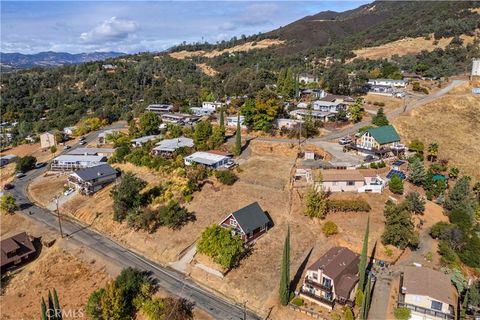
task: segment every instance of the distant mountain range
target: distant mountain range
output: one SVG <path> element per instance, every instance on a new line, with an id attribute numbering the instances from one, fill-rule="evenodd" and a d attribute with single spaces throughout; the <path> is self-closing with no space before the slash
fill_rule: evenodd
<path id="1" fill-rule="evenodd" d="M 64 52 L 55 52 L 49 51 L 47 52 L 42 52 L 35 54 L 7 53 L 0 52 L 0 61 L 2 70 L 5 71 L 37 67 L 53 67 L 66 65 L 77 64 L 93 61 L 98 61 L 121 56 L 126 55 L 125 53 L 117 52 L 100 52 L 86 53 L 72 54 Z"/>

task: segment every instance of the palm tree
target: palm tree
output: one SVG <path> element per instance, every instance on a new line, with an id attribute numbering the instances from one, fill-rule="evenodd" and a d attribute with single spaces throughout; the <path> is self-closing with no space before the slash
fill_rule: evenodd
<path id="1" fill-rule="evenodd" d="M 431 143 L 428 147 L 428 156 L 430 161 L 433 162 L 434 162 L 438 155 L 438 151 L 439 147 L 438 143 Z"/>

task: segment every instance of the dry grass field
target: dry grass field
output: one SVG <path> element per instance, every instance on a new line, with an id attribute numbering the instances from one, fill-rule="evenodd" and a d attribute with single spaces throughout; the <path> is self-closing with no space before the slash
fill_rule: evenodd
<path id="1" fill-rule="evenodd" d="M 471 93 L 471 88 L 468 84 L 453 90 L 448 94 L 432 103 L 427 104 L 395 119 L 393 123 L 404 141 L 408 142 L 414 139 L 419 139 L 427 145 L 433 142 L 439 143 L 439 158 L 449 160 L 450 165 L 457 166 L 463 174 L 471 175 L 476 180 L 480 180 L 480 173 L 478 170 L 478 159 L 480 159 L 480 146 L 477 142 L 480 138 L 479 124 L 480 122 L 480 96 Z"/>
<path id="2" fill-rule="evenodd" d="M 275 39 L 264 39 L 257 42 L 249 42 L 226 49 L 222 50 L 204 51 L 205 50 L 193 51 L 186 51 L 186 50 L 175 52 L 170 53 L 170 56 L 177 59 L 185 59 L 199 56 L 209 58 L 213 58 L 221 55 L 225 53 L 229 53 L 242 52 L 248 51 L 256 49 L 263 49 L 272 46 L 276 45 L 280 45 L 284 43 L 284 41 Z"/>
<path id="3" fill-rule="evenodd" d="M 379 59 L 390 58 L 394 55 L 404 56 L 407 55 L 414 55 L 419 53 L 424 50 L 428 51 L 432 51 L 437 48 L 445 48 L 451 41 L 453 37 L 442 38 L 435 42 L 433 35 L 432 34 L 428 40 L 423 37 L 410 38 L 406 38 L 388 43 L 383 45 L 372 47 L 368 47 L 356 50 L 353 51 L 356 56 L 355 58 L 374 59 Z M 473 36 L 462 35 L 461 38 L 466 45 L 473 42 L 475 37 Z M 478 33 L 479 29 L 475 32 Z"/>
<path id="4" fill-rule="evenodd" d="M 199 63 L 195 65 L 205 74 L 209 76 L 214 76 L 218 74 L 218 71 L 213 68 L 207 64 L 205 63 Z"/>
<path id="5" fill-rule="evenodd" d="M 45 174 L 33 180 L 28 186 L 28 192 L 30 196 L 35 202 L 41 204 L 39 205 L 45 206 L 53 200 L 57 196 L 61 196 L 67 181 L 67 176 L 62 174 L 56 173 L 55 174 L 49 173 L 50 174 Z"/>

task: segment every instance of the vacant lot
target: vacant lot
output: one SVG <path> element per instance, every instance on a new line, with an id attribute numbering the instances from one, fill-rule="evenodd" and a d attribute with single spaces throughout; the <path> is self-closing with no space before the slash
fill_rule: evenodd
<path id="1" fill-rule="evenodd" d="M 41 176 L 32 181 L 32 182 L 28 187 L 28 191 L 30 196 L 35 202 L 41 204 L 39 205 L 45 206 L 53 200 L 57 196 L 61 196 L 67 181 L 67 176 L 63 174 L 59 173 L 49 173 Z"/>
<path id="2" fill-rule="evenodd" d="M 213 58 L 221 55 L 225 53 L 229 53 L 242 52 L 248 51 L 256 49 L 263 49 L 275 45 L 279 45 L 285 42 L 280 40 L 274 39 L 264 39 L 257 42 L 249 42 L 229 48 L 223 50 L 203 51 L 205 50 L 193 51 L 186 51 L 186 50 L 170 53 L 170 56 L 177 59 L 185 59 L 199 56 L 209 58 Z"/>
<path id="3" fill-rule="evenodd" d="M 478 159 L 480 159 L 480 146 L 477 142 L 480 138 L 480 132 L 477 127 L 480 122 L 480 96 L 472 94 L 470 85 L 466 85 L 453 90 L 442 98 L 423 106 L 397 118 L 393 122 L 405 143 L 414 139 L 420 139 L 427 145 L 434 142 L 439 143 L 439 158 L 449 160 L 450 164 L 459 167 L 462 173 L 469 175 L 476 180 L 480 179 L 480 173 L 478 170 Z"/>
<path id="4" fill-rule="evenodd" d="M 391 96 L 386 96 L 369 93 L 367 93 L 367 94 L 364 98 L 365 104 L 365 108 L 369 110 L 376 110 L 380 107 L 379 104 L 383 104 L 382 106 L 385 110 L 390 109 L 395 109 L 403 105 L 404 102 L 403 99 L 396 98 Z"/>
<path id="5" fill-rule="evenodd" d="M 436 42 L 432 34 L 429 40 L 425 39 L 424 37 L 410 38 L 406 38 L 375 47 L 369 47 L 356 50 L 353 51 L 356 56 L 355 58 L 374 59 L 380 59 L 389 58 L 395 55 L 404 56 L 417 54 L 424 50 L 428 51 L 432 51 L 437 48 L 445 48 L 451 41 L 454 37 L 443 38 L 437 41 Z M 471 36 L 463 35 L 461 37 L 465 45 L 472 43 L 475 37 Z"/>

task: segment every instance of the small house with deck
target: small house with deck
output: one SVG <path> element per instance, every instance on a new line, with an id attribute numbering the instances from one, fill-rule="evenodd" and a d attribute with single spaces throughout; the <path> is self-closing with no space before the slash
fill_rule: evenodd
<path id="1" fill-rule="evenodd" d="M 72 173 L 68 177 L 68 185 L 73 188 L 77 190 L 82 194 L 86 195 L 90 195 L 98 191 L 116 180 L 118 173 L 114 168 L 107 164 L 103 164 L 96 166 L 82 169 Z"/>
<path id="2" fill-rule="evenodd" d="M 6 270 L 19 265 L 33 258 L 37 252 L 31 238 L 24 232 L 18 234 L 11 237 L 5 239 L 1 241 L 0 246 L 0 260 L 1 268 L 2 272 Z"/>
<path id="3" fill-rule="evenodd" d="M 399 135 L 395 129 L 392 125 L 381 126 L 383 127 L 369 128 L 362 134 L 360 138 L 356 139 L 356 149 L 361 152 L 368 154 L 377 154 L 382 155 L 391 151 L 403 151 L 406 147 L 402 144 L 400 144 L 401 139 Z"/>
<path id="4" fill-rule="evenodd" d="M 255 202 L 234 212 L 227 216 L 220 224 L 223 227 L 232 229 L 232 233 L 240 235 L 241 239 L 246 243 L 253 241 L 267 231 L 271 225 L 271 221 L 257 202 Z"/>

